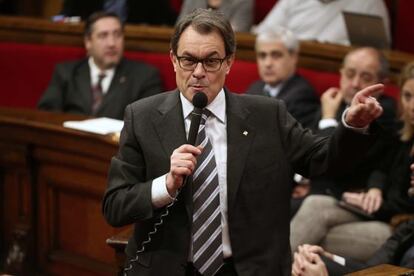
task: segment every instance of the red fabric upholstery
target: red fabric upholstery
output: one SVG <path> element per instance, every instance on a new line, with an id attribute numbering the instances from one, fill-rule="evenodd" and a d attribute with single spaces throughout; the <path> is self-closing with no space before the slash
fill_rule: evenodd
<path id="1" fill-rule="evenodd" d="M 414 53 L 414 32 L 412 14 L 414 10 L 414 1 L 410 0 L 398 0 L 398 6 L 394 24 L 395 24 L 394 29 L 395 33 L 394 36 L 394 48 L 403 51 Z"/>
<path id="2" fill-rule="evenodd" d="M 1 62 L 0 71 L 0 76 L 5 79 L 1 80 L 0 106 L 19 107 L 35 107 L 38 100 L 50 81 L 55 65 L 60 62 L 79 59 L 85 55 L 84 49 L 77 47 L 62 47 L 12 43 L 2 42 L 0 45 L 0 58 Z"/>
<path id="3" fill-rule="evenodd" d="M 1 62 L 0 71 L 1 80 L 0 97 L 0 106 L 35 108 L 38 100 L 47 86 L 51 78 L 55 65 L 60 62 L 79 59 L 85 56 L 85 52 L 83 48 L 77 47 L 42 45 L 36 44 L 25 44 L 2 42 L 0 44 L 0 58 Z M 236 60 L 234 63 L 226 80 L 226 86 L 232 91 L 239 93 L 244 93 L 251 83 L 259 79 L 256 63 L 252 61 L 248 61 Z M 126 57 L 151 64 L 159 69 L 165 90 L 171 90 L 176 88 L 175 75 L 168 53 L 126 52 Z M 338 86 L 339 80 L 339 75 L 335 73 L 318 71 L 304 68 L 299 68 L 298 73 L 305 77 L 315 88 L 319 95 L 331 86 Z M 394 86 L 388 86 L 385 93 L 398 99 L 398 88 Z"/>

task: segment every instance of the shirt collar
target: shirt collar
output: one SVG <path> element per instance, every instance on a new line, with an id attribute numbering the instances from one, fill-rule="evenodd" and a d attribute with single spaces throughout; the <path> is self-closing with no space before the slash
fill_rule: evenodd
<path id="1" fill-rule="evenodd" d="M 224 89 L 221 89 L 220 91 L 211 103 L 206 107 L 217 119 L 223 123 L 225 123 L 226 102 Z M 184 119 L 186 119 L 190 114 L 193 110 L 194 108 L 193 104 L 184 97 L 182 93 L 180 93 L 180 97 L 182 105 Z"/>
<path id="2" fill-rule="evenodd" d="M 113 76 L 115 71 L 115 67 L 102 71 L 96 64 L 94 61 L 93 57 L 89 57 L 88 62 L 90 69 L 91 78 L 92 82 L 96 82 L 98 80 L 98 76 L 102 73 L 104 73 L 106 77 L 104 78 L 108 79 L 112 79 Z"/>

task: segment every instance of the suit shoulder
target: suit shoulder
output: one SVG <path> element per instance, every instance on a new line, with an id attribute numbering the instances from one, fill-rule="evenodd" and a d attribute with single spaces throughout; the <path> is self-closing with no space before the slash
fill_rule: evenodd
<path id="1" fill-rule="evenodd" d="M 158 68 L 150 64 L 144 62 L 127 59 L 123 59 L 122 64 L 123 62 L 123 66 L 124 66 L 130 70 L 135 70 L 143 72 L 145 71 L 148 72 L 159 72 Z"/>
<path id="2" fill-rule="evenodd" d="M 232 94 L 240 106 L 245 107 L 250 109 L 265 108 L 269 108 L 273 109 L 282 107 L 284 108 L 285 107 L 285 103 L 281 100 L 276 98 L 268 97 L 264 97 L 260 95 L 246 94 L 236 94 L 234 93 Z"/>
<path id="3" fill-rule="evenodd" d="M 138 100 L 130 104 L 128 107 L 135 111 L 146 112 L 155 108 L 159 107 L 163 102 L 168 101 L 172 101 L 172 100 L 177 98 L 178 96 L 178 91 L 167 91 L 165 92 L 164 92 L 147 97 Z"/>
<path id="4" fill-rule="evenodd" d="M 301 90 L 310 92 L 316 96 L 316 92 L 315 89 L 307 79 L 302 76 L 298 74 L 296 74 L 291 78 L 291 82 L 292 86 L 295 86 L 301 89 Z"/>
<path id="5" fill-rule="evenodd" d="M 262 94 L 264 86 L 265 85 L 263 81 L 259 80 L 258 80 L 254 82 L 253 82 L 246 91 L 246 95 L 247 94 L 259 95 Z"/>

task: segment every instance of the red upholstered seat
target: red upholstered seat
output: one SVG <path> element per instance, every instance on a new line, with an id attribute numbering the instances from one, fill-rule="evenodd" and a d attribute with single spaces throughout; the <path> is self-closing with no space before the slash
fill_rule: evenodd
<path id="1" fill-rule="evenodd" d="M 35 108 L 38 100 L 47 86 L 51 78 L 55 65 L 61 62 L 80 59 L 85 56 L 85 50 L 80 47 L 58 46 L 53 45 L 25 44 L 4 42 L 0 42 L 0 58 L 1 62 L 0 71 L 1 81 L 0 106 Z M 175 74 L 168 53 L 153 53 L 129 51 L 124 54 L 130 59 L 141 61 L 151 64 L 159 69 L 165 90 L 172 90 L 176 88 Z M 256 63 L 253 61 L 248 61 L 236 60 L 234 63 L 226 80 L 226 86 L 232 91 L 239 93 L 244 93 L 251 83 L 259 79 Z M 339 75 L 335 73 L 312 70 L 311 69 L 299 68 L 298 73 L 305 77 L 315 88 L 319 95 L 331 86 L 338 86 L 339 82 Z M 398 99 L 398 88 L 394 86 L 387 86 L 386 93 Z"/>
<path id="2" fill-rule="evenodd" d="M 38 100 L 50 81 L 55 65 L 59 62 L 78 59 L 85 56 L 85 49 L 77 47 L 60 47 L 47 45 L 29 44 L 25 44 L 2 42 L 0 45 L 0 58 L 1 62 L 0 71 L 1 81 L 0 106 L 19 107 L 35 107 Z"/>

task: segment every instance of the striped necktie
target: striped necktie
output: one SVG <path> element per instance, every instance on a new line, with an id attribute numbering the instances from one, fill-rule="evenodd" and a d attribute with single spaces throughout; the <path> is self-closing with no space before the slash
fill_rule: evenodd
<path id="1" fill-rule="evenodd" d="M 96 85 L 92 87 L 92 99 L 93 97 L 92 106 L 92 114 L 95 116 L 102 102 L 103 94 L 102 82 L 103 80 L 106 76 L 104 73 L 100 73 L 98 77 L 98 81 Z"/>
<path id="2" fill-rule="evenodd" d="M 220 193 L 218 179 L 218 175 L 214 153 L 211 143 L 206 135 L 205 128 L 205 124 L 207 117 L 212 113 L 204 109 L 201 121 L 196 144 L 204 147 L 203 151 L 197 160 L 197 166 L 193 175 L 193 219 L 192 230 L 193 262 L 194 266 L 203 276 L 209 276 L 213 275 L 219 270 L 223 263 L 222 236 L 220 201 Z"/>

